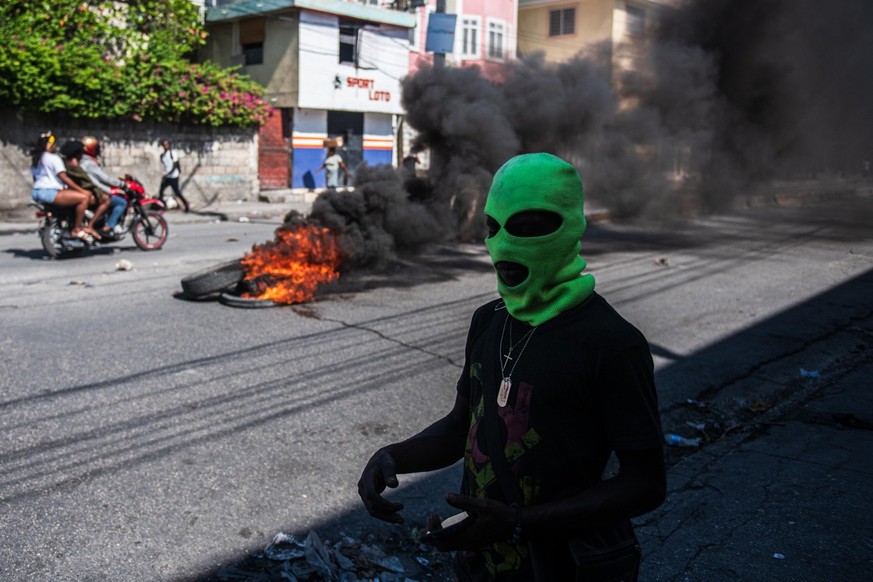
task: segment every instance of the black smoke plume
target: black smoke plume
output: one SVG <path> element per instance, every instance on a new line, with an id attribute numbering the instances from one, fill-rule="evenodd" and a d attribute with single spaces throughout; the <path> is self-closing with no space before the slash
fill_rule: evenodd
<path id="1" fill-rule="evenodd" d="M 430 150 L 431 165 L 426 180 L 419 180 L 387 167 L 358 169 L 353 193 L 325 193 L 316 203 L 311 217 L 344 233 L 349 254 L 361 265 L 379 264 L 403 251 L 444 239 L 479 239 L 482 235 L 482 209 L 492 175 L 503 162 L 518 153 L 546 151 L 567 159 L 581 171 L 587 198 L 611 209 L 614 216 L 671 216 L 682 212 L 718 210 L 728 205 L 735 194 L 764 188 L 775 179 L 808 179 L 824 174 L 860 175 L 863 161 L 873 158 L 873 4 L 862 0 L 696 0 L 652 17 L 644 40 L 632 46 L 595 45 L 566 63 L 547 63 L 541 54 L 526 55 L 508 63 L 503 80 L 489 82 L 474 68 L 424 68 L 402 82 L 406 122 L 419 133 L 414 148 Z M 618 62 L 635 65 L 622 73 Z"/>

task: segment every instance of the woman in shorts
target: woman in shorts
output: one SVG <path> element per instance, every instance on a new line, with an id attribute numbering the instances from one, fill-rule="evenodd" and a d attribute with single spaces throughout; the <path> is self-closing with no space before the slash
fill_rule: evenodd
<path id="1" fill-rule="evenodd" d="M 32 199 L 38 203 L 69 207 L 75 207 L 74 216 L 74 221 L 71 231 L 72 236 L 83 239 L 100 238 L 98 234 L 92 228 L 83 226 L 84 216 L 90 201 L 90 193 L 77 185 L 67 176 L 64 163 L 60 156 L 55 153 L 57 146 L 55 137 L 49 131 L 40 136 L 35 147 L 32 151 L 32 162 L 31 171 L 34 178 L 34 184 L 32 192 Z"/>

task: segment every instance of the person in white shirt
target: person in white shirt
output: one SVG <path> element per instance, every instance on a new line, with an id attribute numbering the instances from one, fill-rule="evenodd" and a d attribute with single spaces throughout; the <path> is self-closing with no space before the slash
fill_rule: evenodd
<path id="1" fill-rule="evenodd" d="M 321 169 L 325 169 L 326 175 L 326 186 L 328 190 L 335 190 L 339 184 L 339 172 L 340 168 L 346 175 L 348 172 L 347 168 L 343 161 L 342 157 L 336 153 L 336 147 L 330 147 L 328 151 L 328 155 L 316 171 L 320 171 Z"/>
<path id="2" fill-rule="evenodd" d="M 31 171 L 34 181 L 32 192 L 32 199 L 36 202 L 43 204 L 52 204 L 65 207 L 75 207 L 73 224 L 70 234 L 75 237 L 87 240 L 102 238 L 93 228 L 83 226 L 84 216 L 91 199 L 91 194 L 76 184 L 66 173 L 66 168 L 62 159 L 55 151 L 57 147 L 55 136 L 49 131 L 41 135 L 31 153 L 32 158 Z"/>
<path id="3" fill-rule="evenodd" d="M 171 188 L 176 199 L 184 205 L 184 212 L 189 212 L 190 208 L 189 204 L 182 194 L 179 184 L 180 169 L 179 166 L 179 157 L 177 153 L 171 149 L 171 142 L 165 138 L 161 143 L 164 150 L 160 158 L 163 168 L 163 173 L 158 196 L 161 201 L 164 202 L 164 191 L 168 186 Z"/>

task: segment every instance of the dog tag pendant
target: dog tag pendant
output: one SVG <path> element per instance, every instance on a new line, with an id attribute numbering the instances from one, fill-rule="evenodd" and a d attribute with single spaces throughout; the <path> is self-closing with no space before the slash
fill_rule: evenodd
<path id="1" fill-rule="evenodd" d="M 501 382 L 500 387 L 497 398 L 497 402 L 500 407 L 504 407 L 507 405 L 510 391 L 512 386 L 511 380 L 509 377 L 505 377 Z"/>

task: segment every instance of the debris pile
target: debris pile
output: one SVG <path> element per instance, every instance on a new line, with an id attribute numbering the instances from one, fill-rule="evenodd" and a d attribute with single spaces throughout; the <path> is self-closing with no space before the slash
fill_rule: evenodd
<path id="1" fill-rule="evenodd" d="M 290 582 L 325 581 L 352 582 L 376 581 L 385 582 L 411 582 L 422 579 L 431 580 L 451 579 L 452 575 L 446 556 L 429 547 L 416 543 L 416 529 L 411 537 L 398 545 L 396 540 L 385 540 L 389 544 L 394 545 L 393 551 L 389 553 L 373 540 L 365 542 L 341 533 L 340 541 L 322 540 L 314 530 L 304 536 L 300 536 L 277 533 L 263 551 L 251 557 L 246 563 L 227 568 L 217 574 L 216 580 L 278 580 Z M 415 557 L 405 563 L 399 556 Z"/>

